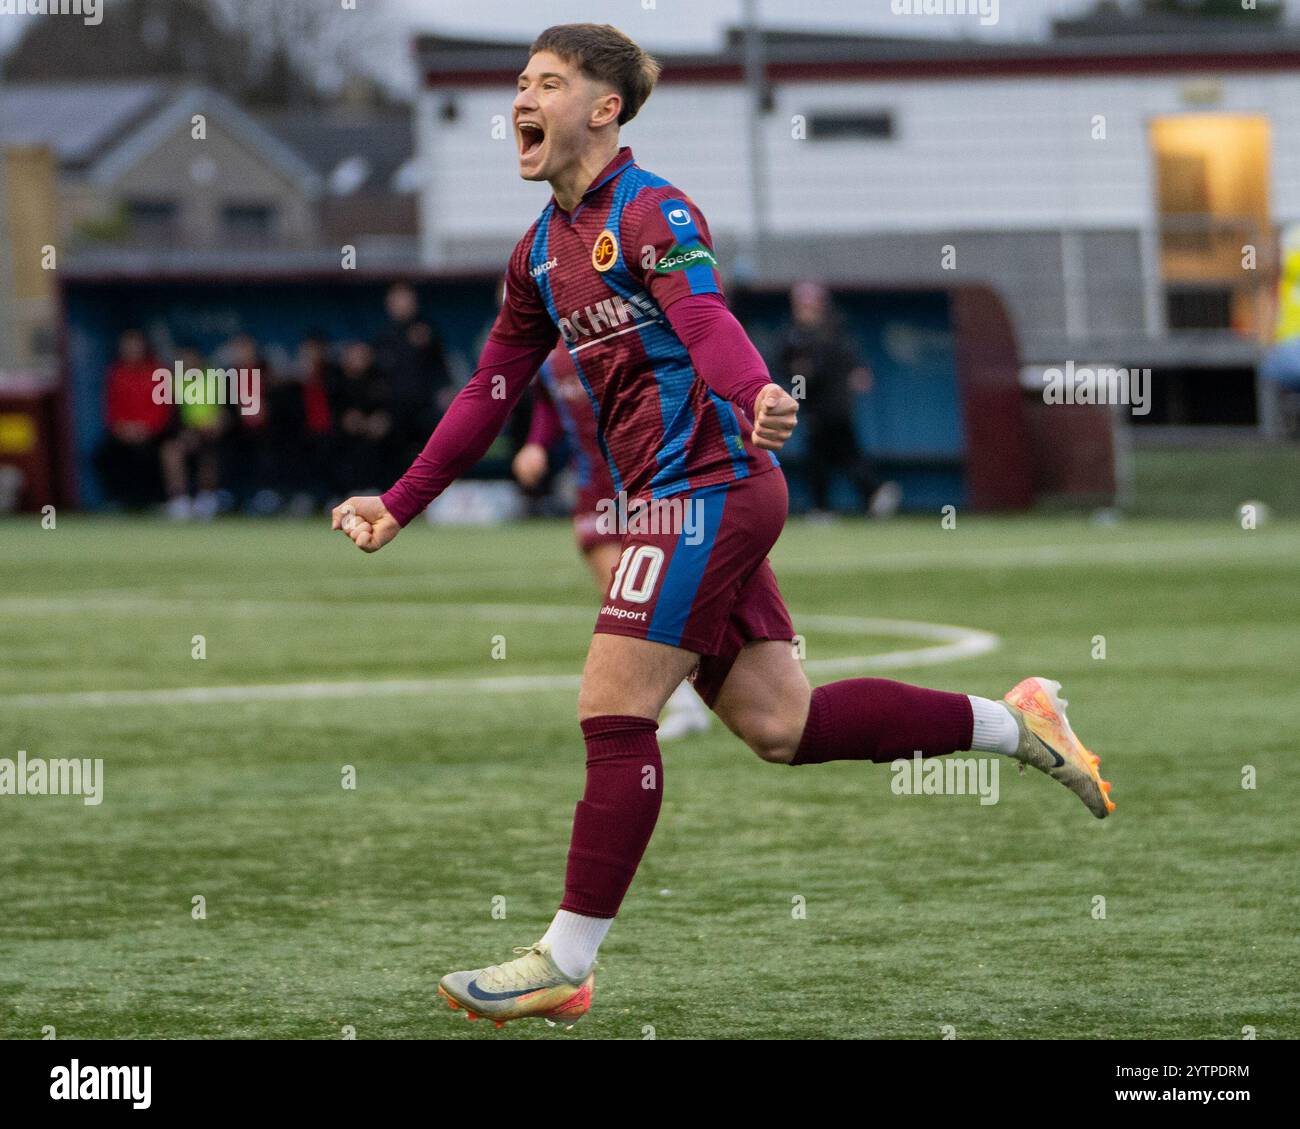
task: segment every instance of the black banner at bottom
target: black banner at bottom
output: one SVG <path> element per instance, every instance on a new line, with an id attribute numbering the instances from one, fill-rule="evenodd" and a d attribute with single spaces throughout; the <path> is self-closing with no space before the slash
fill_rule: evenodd
<path id="1" fill-rule="evenodd" d="M 919 1112 L 959 1111 L 993 1101 L 999 1115 L 1059 1109 L 1062 1098 L 1078 1111 L 1121 1107 L 1194 1109 L 1260 1115 L 1287 1097 L 1297 1043 L 1272 1041 L 1210 1042 L 739 1042 L 725 1045 L 683 1041 L 598 1042 L 559 1034 L 553 1041 L 431 1042 L 9 1042 L 0 1049 L 0 1085 L 7 1121 L 15 1113 L 137 1113 L 318 1112 L 329 1116 L 366 1115 L 429 1103 L 439 1112 L 534 1117 L 552 1101 L 570 1104 L 576 1095 L 616 1094 L 644 1114 L 657 1105 L 697 1115 L 710 1104 L 734 1112 L 738 1104 L 759 1099 L 770 1112 L 787 1105 L 801 1111 L 844 1102 L 911 1102 Z"/>

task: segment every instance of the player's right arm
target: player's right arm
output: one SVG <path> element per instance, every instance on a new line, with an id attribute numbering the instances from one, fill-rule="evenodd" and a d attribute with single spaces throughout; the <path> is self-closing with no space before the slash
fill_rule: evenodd
<path id="1" fill-rule="evenodd" d="M 350 498 L 333 511 L 333 528 L 345 532 L 362 551 L 373 552 L 384 546 L 452 482 L 480 461 L 504 425 L 517 401 L 556 343 L 557 332 L 526 269 L 533 234 L 531 230 L 511 257 L 505 300 L 471 379 L 455 398 L 420 454 L 399 481 L 383 495 Z"/>

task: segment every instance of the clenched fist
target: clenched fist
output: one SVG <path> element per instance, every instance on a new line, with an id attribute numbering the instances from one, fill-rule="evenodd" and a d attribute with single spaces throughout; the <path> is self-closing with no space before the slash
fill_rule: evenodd
<path id="1" fill-rule="evenodd" d="M 760 448 L 773 451 L 780 450 L 792 434 L 797 423 L 798 402 L 774 382 L 760 390 L 755 401 L 755 424 L 751 440 Z"/>
<path id="2" fill-rule="evenodd" d="M 377 551 L 394 538 L 401 528 L 397 521 L 386 509 L 379 496 L 361 496 L 350 498 L 332 510 L 332 528 L 344 532 L 359 549 L 368 553 Z"/>
<path id="3" fill-rule="evenodd" d="M 512 471 L 520 486 L 528 491 L 535 490 L 545 477 L 548 469 L 548 456 L 546 448 L 536 443 L 527 443 L 517 453 L 512 463 Z"/>

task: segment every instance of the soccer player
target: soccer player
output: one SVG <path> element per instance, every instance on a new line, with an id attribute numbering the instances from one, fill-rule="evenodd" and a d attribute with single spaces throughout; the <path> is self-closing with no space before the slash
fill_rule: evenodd
<path id="1" fill-rule="evenodd" d="M 574 362 L 563 343 L 555 349 L 539 371 L 528 438 L 511 465 L 515 477 L 526 490 L 534 489 L 545 477 L 549 469 L 549 448 L 564 434 L 578 477 L 578 492 L 574 515 L 575 540 L 603 595 L 621 556 L 623 532 L 619 528 L 616 491 L 600 443 L 595 416 Z M 673 740 L 709 729 L 708 710 L 688 682 L 682 682 L 669 698 L 656 736 L 661 740 Z"/>
<path id="2" fill-rule="evenodd" d="M 548 182 L 554 195 L 510 257 L 507 296 L 475 372 L 406 474 L 384 496 L 351 498 L 335 510 L 332 523 L 367 553 L 382 548 L 451 481 L 478 461 L 561 335 L 588 396 L 614 486 L 645 503 L 675 504 L 683 516 L 681 531 L 630 526 L 587 656 L 577 707 L 587 753 L 587 784 L 574 816 L 563 900 L 546 934 L 511 961 L 443 976 L 438 989 L 452 1007 L 502 1022 L 534 1015 L 571 1023 L 590 1008 L 597 950 L 615 917 L 655 826 L 664 784 L 654 719 L 686 676 L 722 721 L 764 761 L 799 766 L 844 759 L 873 761 L 974 750 L 1006 754 L 1042 770 L 1074 792 L 1098 819 L 1114 809 L 1094 756 L 1074 737 L 1053 681 L 1026 678 L 999 701 L 871 678 L 843 680 L 811 690 L 791 642 L 795 633 L 767 557 L 787 518 L 787 488 L 775 456 L 796 427 L 797 402 L 776 384 L 724 301 L 708 225 L 693 201 L 670 183 L 639 167 L 618 136 L 651 94 L 660 67 L 612 26 L 555 26 L 538 37 L 519 79 L 513 114 L 522 178 Z"/>

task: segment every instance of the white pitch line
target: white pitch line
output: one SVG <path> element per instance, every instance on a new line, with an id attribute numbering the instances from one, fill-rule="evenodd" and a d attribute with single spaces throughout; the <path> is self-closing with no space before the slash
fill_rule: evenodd
<path id="1" fill-rule="evenodd" d="M 179 688 L 160 690 L 99 691 L 22 695 L 1 701 L 8 707 L 77 706 L 81 707 L 237 703 L 337 699 L 351 697 L 391 697 L 465 691 L 498 692 L 576 688 L 581 682 L 577 675 L 548 675 L 544 676 L 506 676 L 494 678 L 450 678 L 415 680 L 320 682 L 239 686 Z"/>
<path id="2" fill-rule="evenodd" d="M 799 618 L 797 625 L 840 634 L 862 633 L 934 640 L 940 645 L 925 648 L 885 652 L 873 655 L 805 661 L 805 670 L 816 673 L 842 673 L 857 670 L 899 669 L 957 661 L 989 653 L 1000 646 L 1000 638 L 994 633 L 972 628 L 903 620 L 823 615 L 807 615 Z"/>
<path id="3" fill-rule="evenodd" d="M 842 561 L 799 557 L 797 551 L 777 562 L 782 576 L 844 576 L 926 569 L 954 572 L 997 568 L 1090 567 L 1094 565 L 1137 566 L 1162 564 L 1248 563 L 1253 565 L 1292 560 L 1300 549 L 1300 537 L 1287 530 L 1269 530 L 1257 537 L 1254 533 L 1148 541 L 1104 541 L 1082 544 L 942 549 L 934 548 L 877 552 L 869 559 Z M 220 602 L 221 611 L 242 616 L 289 609 L 307 612 L 342 598 L 354 599 L 357 589 L 356 581 L 341 579 L 313 583 L 316 590 L 335 589 L 339 595 L 304 596 L 286 593 L 281 599 L 250 599 L 241 595 L 247 586 L 241 583 L 208 585 L 191 593 L 116 588 L 60 595 L 0 596 L 0 616 L 29 617 L 97 612 L 107 614 L 191 614 L 206 601 Z M 447 575 L 439 571 L 438 591 L 459 587 L 482 587 L 490 581 L 518 581 L 520 570 L 498 569 L 482 572 Z M 420 578 L 408 574 L 367 579 L 367 594 L 395 587 L 405 595 Z M 533 573 L 528 575 L 528 584 L 559 588 L 572 586 L 570 578 Z M 449 602 L 403 603 L 403 608 L 464 606 Z"/>
<path id="4" fill-rule="evenodd" d="M 20 695 L 0 700 L 0 708 L 87 707 L 215 704 L 433 695 L 443 693 L 518 693 L 578 688 L 580 676 L 564 674 L 364 681 L 316 682 L 238 686 L 68 692 Z M 859 670 L 891 670 L 956 661 L 989 653 L 1001 644 L 997 634 L 973 628 L 902 620 L 814 614 L 798 617 L 797 626 L 838 635 L 867 634 L 931 640 L 938 645 L 866 655 L 807 660 L 804 668 L 812 673 L 844 673 Z M 503 605 L 462 605 L 458 610 L 477 615 L 511 615 L 518 619 L 550 622 L 595 616 L 592 608 Z"/>

